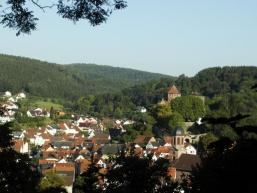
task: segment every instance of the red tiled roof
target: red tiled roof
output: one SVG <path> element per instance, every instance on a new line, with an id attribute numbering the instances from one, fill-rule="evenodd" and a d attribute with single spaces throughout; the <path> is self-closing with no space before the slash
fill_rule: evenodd
<path id="1" fill-rule="evenodd" d="M 38 162 L 39 165 L 46 164 L 53 164 L 57 162 L 55 160 L 51 160 L 39 159 L 39 164 Z"/>
<path id="2" fill-rule="evenodd" d="M 34 128 L 31 128 L 27 129 L 25 135 L 27 136 L 25 137 L 32 138 L 33 138 L 36 133 L 36 129 Z"/>
<path id="3" fill-rule="evenodd" d="M 140 144 L 145 143 L 146 136 L 142 135 L 138 135 L 134 141 L 135 144 Z"/>
<path id="4" fill-rule="evenodd" d="M 75 167 L 73 163 L 56 163 L 55 167 L 54 168 L 55 171 L 58 172 L 73 172 L 75 171 Z"/>
<path id="5" fill-rule="evenodd" d="M 160 155 L 162 153 L 171 153 L 171 148 L 169 147 L 163 146 L 161 146 L 154 150 L 154 152 L 158 155 Z"/>
<path id="6" fill-rule="evenodd" d="M 201 164 L 201 161 L 199 156 L 195 155 L 186 154 L 182 154 L 179 159 L 175 162 L 175 167 L 177 170 L 184 171 L 188 171 L 188 172 L 192 171 L 192 168 L 197 166 L 197 165 Z"/>
<path id="7" fill-rule="evenodd" d="M 82 159 L 84 160 L 77 160 L 77 163 L 81 164 L 80 165 L 80 173 L 86 172 L 88 169 L 91 163 L 92 162 L 86 159 Z"/>
<path id="8" fill-rule="evenodd" d="M 14 141 L 14 145 L 13 146 L 15 151 L 20 152 L 21 148 L 23 145 L 24 144 L 22 140 L 14 140 L 13 143 Z"/>

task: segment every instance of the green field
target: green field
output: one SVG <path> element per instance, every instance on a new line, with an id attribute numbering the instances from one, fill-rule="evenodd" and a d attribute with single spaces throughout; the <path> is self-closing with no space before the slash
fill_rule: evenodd
<path id="1" fill-rule="evenodd" d="M 49 111 L 51 108 L 52 107 L 56 110 L 63 110 L 64 106 L 50 99 L 44 99 L 37 97 L 32 97 L 27 99 L 26 99 L 21 102 L 21 107 L 25 110 L 27 110 L 31 108 L 40 108 L 45 109 Z"/>
<path id="2" fill-rule="evenodd" d="M 55 110 L 62 110 L 63 108 L 64 107 L 60 104 L 55 103 L 50 101 L 51 100 L 46 101 L 39 100 L 35 101 L 34 101 L 30 104 L 34 107 L 37 107 L 45 109 L 50 110 L 52 106 Z"/>

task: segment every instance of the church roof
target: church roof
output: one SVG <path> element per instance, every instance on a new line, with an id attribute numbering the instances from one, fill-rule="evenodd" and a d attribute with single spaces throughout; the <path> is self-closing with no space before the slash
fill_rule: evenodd
<path id="1" fill-rule="evenodd" d="M 185 134 L 184 129 L 179 127 L 178 127 L 173 131 L 172 135 L 175 136 L 184 136 Z"/>
<path id="2" fill-rule="evenodd" d="M 172 87 L 169 87 L 168 92 L 168 94 L 180 94 L 180 93 L 174 84 Z"/>

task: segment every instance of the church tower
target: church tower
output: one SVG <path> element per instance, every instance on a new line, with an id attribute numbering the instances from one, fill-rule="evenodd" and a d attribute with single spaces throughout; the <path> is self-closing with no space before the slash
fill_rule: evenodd
<path id="1" fill-rule="evenodd" d="M 185 133 L 183 128 L 177 127 L 174 131 L 172 135 L 173 141 L 172 139 L 173 145 L 174 147 L 178 149 L 180 149 L 184 147 Z"/>

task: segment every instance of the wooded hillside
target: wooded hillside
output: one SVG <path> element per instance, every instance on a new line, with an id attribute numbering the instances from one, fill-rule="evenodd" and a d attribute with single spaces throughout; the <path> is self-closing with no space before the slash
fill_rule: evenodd
<path id="1" fill-rule="evenodd" d="M 69 99 L 75 99 L 81 96 L 91 94 L 109 93 L 119 91 L 122 89 L 132 86 L 136 84 L 145 83 L 150 80 L 157 79 L 166 76 L 160 74 L 150 73 L 136 70 L 89 64 L 67 65 L 60 65 L 27 58 L 5 55 L 0 54 L 0 91 L 4 91 L 9 90 L 13 92 L 19 92 L 22 90 L 32 95 L 44 97 L 62 98 Z"/>

